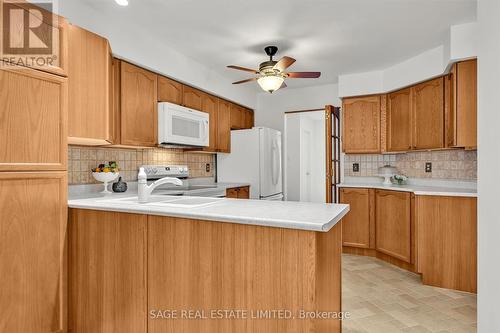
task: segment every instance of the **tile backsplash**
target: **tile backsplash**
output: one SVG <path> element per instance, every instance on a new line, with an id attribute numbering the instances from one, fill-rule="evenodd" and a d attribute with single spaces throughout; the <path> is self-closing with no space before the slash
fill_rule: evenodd
<path id="1" fill-rule="evenodd" d="M 215 173 L 215 155 L 211 154 L 185 152 L 181 150 L 171 149 L 121 149 L 109 147 L 101 148 L 74 146 L 69 146 L 68 157 L 68 178 L 69 184 L 86 184 L 99 183 L 91 176 L 91 169 L 101 163 L 105 163 L 109 161 L 116 161 L 120 169 L 120 174 L 125 181 L 133 181 L 137 180 L 138 168 L 142 165 L 153 165 L 172 164 L 187 165 L 190 169 L 190 177 L 196 178 L 203 177 L 214 177 Z M 210 172 L 206 171 L 206 164 L 210 164 Z"/>
<path id="2" fill-rule="evenodd" d="M 472 181 L 477 180 L 477 151 L 451 150 L 437 151 L 415 152 L 400 154 L 385 154 L 361 155 L 353 154 L 345 155 L 344 166 L 344 175 L 349 177 L 356 176 L 377 176 L 378 168 L 388 164 L 397 168 L 399 172 L 411 178 L 425 178 Z M 432 172 L 428 173 L 425 172 L 425 164 L 428 162 L 432 163 Z M 359 163 L 359 172 L 353 172 L 353 163 Z"/>

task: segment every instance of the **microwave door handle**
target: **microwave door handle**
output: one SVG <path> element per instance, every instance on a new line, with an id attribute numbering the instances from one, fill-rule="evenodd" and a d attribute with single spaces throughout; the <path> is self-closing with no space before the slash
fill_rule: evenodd
<path id="1" fill-rule="evenodd" d="M 206 139 L 208 135 L 208 131 L 207 126 L 208 128 L 207 123 L 209 122 L 205 120 L 204 122 L 203 120 L 203 138 Z"/>

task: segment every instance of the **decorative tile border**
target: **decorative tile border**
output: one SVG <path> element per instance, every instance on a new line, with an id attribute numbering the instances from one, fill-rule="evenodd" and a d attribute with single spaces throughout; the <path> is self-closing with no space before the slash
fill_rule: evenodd
<path id="1" fill-rule="evenodd" d="M 345 176 L 376 176 L 378 168 L 387 164 L 397 167 L 400 173 L 404 174 L 412 178 L 426 178 L 443 179 L 466 180 L 477 180 L 477 151 L 451 150 L 445 150 L 443 151 L 413 152 L 402 154 L 392 154 L 354 155 L 356 154 L 345 155 L 344 166 L 344 172 Z M 425 162 L 432 162 L 432 173 L 425 173 Z M 359 163 L 360 167 L 360 172 L 353 172 L 353 163 Z"/>
<path id="2" fill-rule="evenodd" d="M 116 161 L 120 168 L 120 174 L 125 181 L 133 181 L 137 180 L 138 168 L 142 165 L 151 165 L 176 164 L 187 165 L 190 169 L 190 177 L 196 178 L 203 177 L 214 177 L 215 173 L 215 154 L 195 153 L 185 152 L 181 150 L 171 149 L 135 149 L 101 148 L 74 146 L 69 146 L 68 159 L 68 178 L 69 184 L 87 184 L 98 183 L 92 176 L 90 170 L 99 164 L 111 161 Z M 206 172 L 206 164 L 210 164 L 210 172 Z"/>

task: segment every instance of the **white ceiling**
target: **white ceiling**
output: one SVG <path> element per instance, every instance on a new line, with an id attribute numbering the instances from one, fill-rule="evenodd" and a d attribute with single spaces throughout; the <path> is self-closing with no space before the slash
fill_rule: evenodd
<path id="1" fill-rule="evenodd" d="M 288 55 L 298 60 L 290 69 L 296 71 L 322 71 L 322 77 L 316 80 L 308 79 L 286 80 L 290 87 L 335 83 L 339 74 L 362 72 L 384 68 L 442 44 L 446 39 L 450 25 L 474 21 L 476 17 L 476 1 L 472 0 L 278 0 L 270 1 L 252 0 L 129 0 L 130 6 L 118 7 L 113 0 L 81 0 L 106 15 L 118 17 L 122 22 L 140 25 L 160 42 L 165 43 L 182 53 L 234 80 L 242 80 L 252 74 L 225 69 L 226 65 L 233 64 L 254 68 L 267 59 L 262 47 L 272 44 L 281 48 L 278 56 Z"/>

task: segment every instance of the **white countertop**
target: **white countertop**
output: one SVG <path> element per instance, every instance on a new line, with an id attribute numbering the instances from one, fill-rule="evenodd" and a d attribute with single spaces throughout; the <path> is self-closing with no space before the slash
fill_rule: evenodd
<path id="1" fill-rule="evenodd" d="M 416 195 L 439 196 L 450 196 L 473 197 L 477 197 L 477 190 L 474 188 L 466 188 L 457 186 L 457 187 L 437 185 L 438 186 L 416 184 L 400 185 L 385 185 L 380 182 L 361 182 L 356 181 L 354 182 L 345 182 L 337 185 L 342 188 L 368 188 L 399 191 L 412 192 Z"/>
<path id="2" fill-rule="evenodd" d="M 98 193 L 77 193 L 74 189 L 70 191 L 68 206 L 73 208 L 143 214 L 225 222 L 270 227 L 275 227 L 311 231 L 328 232 L 349 210 L 349 205 L 341 204 L 330 204 L 282 201 L 249 200 L 221 198 L 216 200 L 217 202 L 206 206 L 181 208 L 157 205 L 152 203 L 142 204 L 135 202 L 122 202 L 113 199 L 137 197 L 137 193 L 133 191 L 121 194 L 116 193 L 105 195 Z M 172 196 L 158 195 L 159 192 L 155 192 L 151 199 L 172 198 Z M 225 184 L 226 188 L 234 187 L 234 184 Z M 182 198 L 196 198 L 183 196 Z"/>

